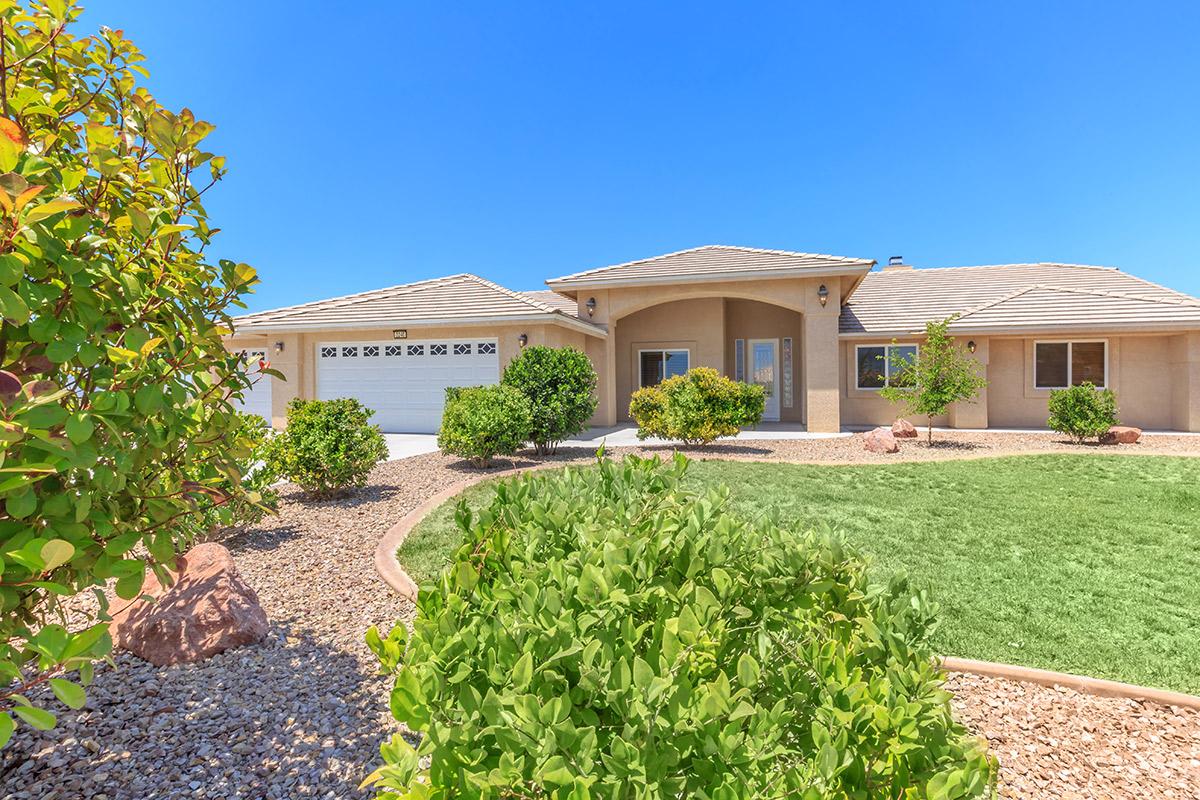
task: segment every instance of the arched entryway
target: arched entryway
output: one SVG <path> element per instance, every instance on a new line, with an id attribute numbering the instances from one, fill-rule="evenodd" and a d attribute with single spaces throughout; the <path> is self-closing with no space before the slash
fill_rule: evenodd
<path id="1" fill-rule="evenodd" d="M 803 397 L 803 364 L 801 342 L 804 318 L 798 311 L 758 300 L 725 296 L 712 296 L 675 300 L 639 309 L 615 320 L 615 383 L 618 420 L 627 421 L 630 395 L 638 388 L 694 367 L 711 367 L 732 378 L 764 384 L 770 393 L 766 420 L 804 424 L 805 420 Z"/>

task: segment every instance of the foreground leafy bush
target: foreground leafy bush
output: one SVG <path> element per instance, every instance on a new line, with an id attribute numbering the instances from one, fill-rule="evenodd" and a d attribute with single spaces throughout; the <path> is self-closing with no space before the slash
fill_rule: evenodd
<path id="1" fill-rule="evenodd" d="M 765 389 L 761 386 L 738 382 L 723 376 L 712 368 L 695 368 L 683 375 L 669 378 L 654 386 L 639 389 L 631 396 L 630 415 L 638 425 L 638 439 L 655 438 L 681 440 L 686 444 L 707 444 L 722 436 L 735 436 L 742 427 L 757 425 L 761 421 L 765 406 Z"/>
<path id="2" fill-rule="evenodd" d="M 530 402 L 522 392 L 510 386 L 494 385 L 462 388 L 453 387 L 446 389 L 446 402 L 437 441 L 440 449 L 445 453 L 457 455 L 469 460 L 473 465 L 482 468 L 490 466 L 491 459 L 498 455 L 511 455 L 521 448 L 530 437 L 532 422 Z"/>
<path id="3" fill-rule="evenodd" d="M 379 428 L 369 422 L 374 411 L 362 405 L 357 399 L 305 400 L 297 398 L 288 403 L 286 429 L 269 438 L 262 450 L 262 457 L 268 470 L 299 485 L 316 500 L 345 495 L 350 489 L 364 486 L 372 468 L 387 457 L 388 448 Z"/>
<path id="4" fill-rule="evenodd" d="M 678 456 L 673 466 L 634 458 L 549 476 L 530 475 L 500 485 L 492 505 L 474 518 L 464 503 L 457 512 L 464 542 L 438 583 L 421 588 L 412 635 L 401 623 L 384 639 L 372 628 L 367 641 L 395 678 L 390 704 L 395 717 L 423 737 L 416 750 L 399 734 L 381 749 L 386 764 L 369 778 L 388 798 L 517 797 L 589 798 L 965 798 L 985 793 L 995 769 L 979 743 L 955 723 L 929 643 L 935 608 L 898 578 L 887 587 L 868 583 L 864 564 L 829 533 L 805 533 L 730 515 L 726 489 L 693 498 L 681 489 L 687 461 Z"/>
<path id="5" fill-rule="evenodd" d="M 66 707 L 81 708 L 95 659 L 107 656 L 112 642 L 100 615 L 87 620 L 61 614 L 60 599 L 113 583 L 121 599 L 138 595 L 148 566 L 166 580 L 164 566 L 207 528 L 214 508 L 237 498 L 249 447 L 230 398 L 250 385 L 245 366 L 223 343 L 233 308 L 257 280 L 251 266 L 224 261 L 213 265 L 204 253 L 215 231 L 200 198 L 225 172 L 222 159 L 200 148 L 212 126 L 185 109 L 173 114 L 140 86 L 143 56 L 117 29 L 79 38 L 72 26 L 80 10 L 72 2 L 9 2 L 0 6 L 0 74 L 4 89 L 0 115 L 0 400 L 0 746 L 9 741 L 17 722 L 41 729 L 54 726 L 57 703 L 37 708 L 30 687 L 48 687 Z"/>
<path id="6" fill-rule="evenodd" d="M 1048 401 L 1049 415 L 1047 424 L 1052 430 L 1065 434 L 1077 443 L 1082 443 L 1089 437 L 1099 437 L 1118 423 L 1115 393 L 1110 389 L 1097 389 L 1092 383 L 1086 383 L 1059 390 L 1052 390 Z"/>
<path id="7" fill-rule="evenodd" d="M 539 455 L 555 453 L 561 441 L 583 430 L 598 404 L 595 392 L 597 377 L 590 359 L 582 352 L 571 347 L 559 348 L 531 346 L 524 349 L 505 369 L 501 382 L 522 392 L 529 401 L 532 421 L 529 437 Z"/>
<path id="8" fill-rule="evenodd" d="M 282 477 L 264 460 L 268 440 L 273 434 L 266 420 L 256 414 L 235 412 L 234 437 L 230 445 L 235 450 L 229 454 L 248 467 L 247 472 L 235 471 L 214 487 L 227 498 L 206 510 L 205 522 L 209 535 L 225 529 L 254 525 L 278 508 L 279 494 L 273 487 Z"/>

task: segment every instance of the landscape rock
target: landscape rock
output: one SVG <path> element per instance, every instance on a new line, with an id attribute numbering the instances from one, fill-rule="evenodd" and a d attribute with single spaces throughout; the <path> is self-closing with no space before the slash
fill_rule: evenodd
<path id="1" fill-rule="evenodd" d="M 155 601 L 138 599 L 114 613 L 110 630 L 115 644 L 158 666 L 203 660 L 221 652 L 259 641 L 268 632 L 267 618 L 254 591 L 241 578 L 228 550 L 219 543 L 203 543 L 193 548 L 178 560 L 173 585 L 165 589 L 152 574 L 148 574 L 142 590 Z"/>
<path id="2" fill-rule="evenodd" d="M 1100 443 L 1105 445 L 1126 444 L 1132 444 L 1138 442 L 1142 433 L 1140 428 L 1129 426 L 1114 426 L 1105 433 L 1100 436 Z"/>
<path id="3" fill-rule="evenodd" d="M 891 427 L 891 432 L 894 437 L 899 438 L 916 438 L 918 435 L 916 428 L 912 423 L 905 419 L 901 418 L 896 420 Z"/>
<path id="4" fill-rule="evenodd" d="M 866 434 L 864 440 L 865 449 L 870 452 L 884 454 L 891 453 L 895 453 L 899 451 L 899 446 L 894 435 L 890 429 L 883 427 L 877 427 Z"/>

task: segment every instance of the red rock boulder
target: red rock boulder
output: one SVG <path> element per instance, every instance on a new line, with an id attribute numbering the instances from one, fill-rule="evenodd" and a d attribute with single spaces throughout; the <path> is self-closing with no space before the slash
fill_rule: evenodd
<path id="1" fill-rule="evenodd" d="M 891 430 L 885 427 L 879 427 L 870 431 L 865 435 L 864 442 L 865 449 L 870 452 L 885 454 L 898 452 L 899 446 Z"/>
<path id="2" fill-rule="evenodd" d="M 891 433 L 896 438 L 916 438 L 918 433 L 914 425 L 906 419 L 901 418 L 896 420 L 891 427 Z"/>
<path id="3" fill-rule="evenodd" d="M 258 641 L 268 632 L 267 618 L 254 591 L 242 581 L 228 549 L 217 543 L 204 543 L 195 547 L 179 558 L 172 587 L 165 588 L 152 574 L 148 574 L 142 591 L 156 600 L 137 599 L 114 613 L 110 631 L 115 644 L 158 666 L 203 660 L 223 651 Z"/>
<path id="4" fill-rule="evenodd" d="M 1142 432 L 1139 428 L 1128 426 L 1114 426 L 1105 433 L 1100 436 L 1100 443 L 1108 445 L 1121 444 L 1132 444 L 1138 442 Z"/>

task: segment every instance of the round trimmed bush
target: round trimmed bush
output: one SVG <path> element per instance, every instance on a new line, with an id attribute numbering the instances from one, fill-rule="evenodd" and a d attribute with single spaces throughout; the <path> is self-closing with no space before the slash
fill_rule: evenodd
<path id="1" fill-rule="evenodd" d="M 768 520 L 748 521 L 729 513 L 727 489 L 693 497 L 682 487 L 687 463 L 680 455 L 672 465 L 634 458 L 500 483 L 491 506 L 475 516 L 461 503 L 457 515 L 463 543 L 438 582 L 421 587 L 412 634 L 401 622 L 385 638 L 371 628 L 367 641 L 394 679 L 389 705 L 396 718 L 422 737 L 416 749 L 399 733 L 381 748 L 385 764 L 368 778 L 388 798 L 520 797 L 613 798 L 967 798 L 985 795 L 996 771 L 982 744 L 954 721 L 939 666 L 929 645 L 936 607 L 899 577 L 886 586 L 870 583 L 864 562 L 833 534 L 783 528 Z"/>
<path id="2" fill-rule="evenodd" d="M 506 366 L 501 383 L 519 389 L 529 399 L 532 421 L 529 437 L 539 455 L 555 453 L 561 441 L 583 430 L 598 404 L 595 392 L 597 377 L 591 361 L 583 352 L 569 347 L 559 348 L 532 346 L 526 348 Z"/>
<path id="3" fill-rule="evenodd" d="M 680 440 L 689 445 L 708 444 L 720 437 L 736 435 L 742 427 L 757 425 L 761 421 L 765 408 L 765 389 L 761 386 L 738 382 L 723 376 L 713 368 L 695 368 L 682 375 L 669 378 L 654 386 L 639 389 L 631 396 L 630 415 L 638 426 L 637 436 L 640 440 L 652 437 L 671 440 Z"/>
<path id="4" fill-rule="evenodd" d="M 287 405 L 287 429 L 269 438 L 263 448 L 263 458 L 266 468 L 299 485 L 314 499 L 326 499 L 344 495 L 354 488 L 365 486 L 371 469 L 388 456 L 388 449 L 380 429 L 368 421 L 375 412 L 352 398 L 325 400 L 305 400 L 296 398 Z"/>
<path id="5" fill-rule="evenodd" d="M 1110 389 L 1097 389 L 1092 383 L 1085 383 L 1065 389 L 1051 391 L 1048 403 L 1049 416 L 1047 424 L 1052 430 L 1065 434 L 1077 443 L 1082 443 L 1089 437 L 1099 437 L 1118 423 L 1115 393 Z"/>
<path id="6" fill-rule="evenodd" d="M 475 466 L 482 468 L 490 466 L 492 458 L 498 455 L 512 455 L 529 440 L 532 421 L 529 401 L 521 391 L 510 386 L 494 385 L 474 387 L 451 387 L 446 390 L 446 402 L 437 444 L 444 453 L 458 455 L 468 460 Z"/>

